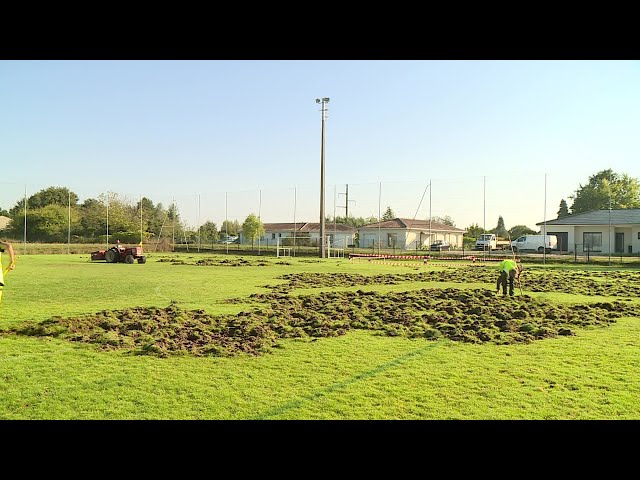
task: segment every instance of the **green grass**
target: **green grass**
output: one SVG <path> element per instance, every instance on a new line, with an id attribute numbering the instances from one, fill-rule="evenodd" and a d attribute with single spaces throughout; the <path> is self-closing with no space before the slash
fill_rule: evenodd
<path id="1" fill-rule="evenodd" d="M 639 419 L 640 414 L 640 318 L 622 318 L 610 327 L 576 331 L 577 335 L 506 346 L 464 344 L 445 340 L 433 341 L 382 336 L 363 331 L 352 331 L 343 336 L 310 341 L 286 340 L 272 353 L 257 357 L 199 358 L 185 356 L 161 358 L 100 351 L 90 345 L 70 343 L 61 339 L 0 335 L 0 419 Z M 223 303 L 223 299 L 270 291 L 262 286 L 283 283 L 274 277 L 284 274 L 305 272 L 378 274 L 415 272 L 429 268 L 448 268 L 444 262 L 416 269 L 336 260 L 313 262 L 303 259 L 286 260 L 292 265 L 275 265 L 276 258 L 266 257 L 273 265 L 240 267 L 175 265 L 157 260 L 176 254 L 151 254 L 146 265 L 90 263 L 87 255 L 20 255 L 16 270 L 9 274 L 0 312 L 0 329 L 29 320 L 41 321 L 55 315 L 65 316 L 131 306 L 165 306 L 174 299 L 184 308 L 202 308 L 212 313 L 237 313 L 248 305 Z M 491 288 L 495 285 L 436 282 L 336 288 L 342 290 L 402 291 L 427 287 Z M 557 292 L 531 294 L 562 302 L 601 302 L 605 297 L 574 296 Z M 208 255 L 179 254 L 179 258 L 190 262 Z M 293 295 L 319 293 L 319 288 L 292 291 Z"/>

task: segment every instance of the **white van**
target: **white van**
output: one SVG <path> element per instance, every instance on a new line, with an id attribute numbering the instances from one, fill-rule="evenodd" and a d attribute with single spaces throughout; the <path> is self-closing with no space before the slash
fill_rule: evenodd
<path id="1" fill-rule="evenodd" d="M 544 250 L 548 254 L 553 250 L 557 250 L 557 239 L 556 235 L 525 235 L 511 242 L 511 246 L 514 252 L 528 250 L 532 250 L 542 254 Z"/>

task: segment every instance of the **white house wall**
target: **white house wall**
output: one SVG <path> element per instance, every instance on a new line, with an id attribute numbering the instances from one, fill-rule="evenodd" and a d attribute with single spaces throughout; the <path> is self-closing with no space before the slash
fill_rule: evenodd
<path id="1" fill-rule="evenodd" d="M 631 228 L 631 239 L 632 251 L 637 254 L 640 253 L 640 226 L 634 224 Z"/>
<path id="2" fill-rule="evenodd" d="M 336 232 L 334 236 L 334 248 L 346 248 L 347 245 L 353 244 L 355 237 L 355 233 Z M 293 238 L 293 232 L 289 231 L 283 231 L 281 232 L 271 232 L 265 233 L 265 235 L 261 237 L 261 242 L 275 245 L 278 238 Z M 311 241 L 319 239 L 319 232 L 309 232 L 308 234 L 296 233 L 296 238 L 303 238 L 311 240 Z M 328 228 L 326 231 L 327 236 L 333 234 Z M 274 233 L 275 235 L 276 239 L 272 238 Z"/>
<path id="3" fill-rule="evenodd" d="M 577 241 L 576 231 L 576 227 L 572 225 L 547 225 L 546 231 L 542 226 L 537 234 L 543 235 L 545 231 L 547 235 L 553 235 L 557 232 L 567 232 L 567 242 L 566 251 L 570 253 L 575 252 L 575 243 L 582 243 L 582 236 L 580 233 L 580 239 L 581 240 Z"/>
<path id="4" fill-rule="evenodd" d="M 408 250 L 416 250 L 416 242 L 419 242 L 419 232 L 409 231 L 405 231 L 406 235 L 404 244 L 404 248 Z M 427 238 L 423 236 L 422 241 L 423 246 L 428 242 Z M 420 243 L 418 243 L 417 248 L 420 249 Z"/>
<path id="5" fill-rule="evenodd" d="M 346 248 L 354 243 L 355 238 L 355 234 L 342 233 L 338 232 L 333 234 L 333 232 L 329 232 L 330 235 L 333 235 L 333 239 L 334 238 L 332 246 L 334 248 Z"/>
<path id="6" fill-rule="evenodd" d="M 410 232 L 408 233 L 406 229 L 402 229 L 379 229 L 361 229 L 359 232 L 359 244 L 361 248 L 369 248 L 375 245 L 376 247 L 380 241 L 381 248 L 394 248 L 389 245 L 388 238 L 388 234 L 396 234 L 397 238 L 396 249 L 405 249 L 407 244 L 414 240 L 409 239 Z"/>
<path id="7" fill-rule="evenodd" d="M 409 250 L 421 249 L 421 247 L 429 247 L 437 237 L 436 232 L 431 232 L 431 240 L 428 232 L 422 232 L 414 231 L 408 230 L 410 231 L 406 231 L 406 249 Z M 417 241 L 417 247 L 415 246 Z"/>
<path id="8" fill-rule="evenodd" d="M 637 243 L 638 242 L 637 238 L 637 234 L 635 235 L 636 239 L 634 243 L 633 229 L 631 225 L 623 227 L 616 227 L 615 232 L 618 233 L 624 233 L 624 253 L 629 253 L 629 247 L 631 247 L 632 252 L 638 252 Z M 615 238 L 611 241 L 613 241 L 615 246 Z M 635 244 L 636 246 L 634 249 Z"/>
<path id="9" fill-rule="evenodd" d="M 634 253 L 640 252 L 640 240 L 637 239 L 639 227 L 630 225 L 620 226 L 612 225 L 610 230 L 608 225 L 604 226 L 600 225 L 595 225 L 591 226 L 578 226 L 574 227 L 574 232 L 573 243 L 569 234 L 569 246 L 573 251 L 574 245 L 577 245 L 577 254 L 584 254 L 583 246 L 584 238 L 583 234 L 588 232 L 591 233 L 602 233 L 602 246 L 600 252 L 593 252 L 604 254 L 615 253 L 615 232 L 624 233 L 624 252 L 628 253 L 628 246 L 631 245 Z"/>
<path id="10" fill-rule="evenodd" d="M 612 225 L 610 230 L 608 225 L 577 226 L 571 225 L 548 225 L 546 230 L 548 234 L 555 232 L 567 232 L 568 252 L 572 253 L 576 252 L 575 248 L 577 247 L 577 254 L 581 255 L 584 253 L 583 248 L 583 234 L 586 232 L 597 232 L 602 234 L 602 251 L 595 253 L 609 254 L 609 236 L 611 236 L 611 253 L 615 253 L 615 233 L 624 233 L 624 253 L 629 253 L 629 245 L 633 254 L 640 254 L 640 225 L 633 225 Z M 539 233 L 543 233 L 542 227 Z"/>
<path id="11" fill-rule="evenodd" d="M 429 239 L 429 232 L 422 232 L 422 241 L 420 244 L 420 231 L 403 229 L 380 229 L 379 233 L 377 229 L 360 229 L 359 244 L 361 248 L 370 248 L 378 245 L 378 237 L 380 240 L 381 248 L 394 248 L 388 244 L 388 234 L 397 234 L 396 249 L 412 250 L 416 250 L 416 240 L 418 240 L 418 250 L 422 246 L 428 247 L 432 243 L 437 240 L 442 240 L 448 242 L 455 247 L 461 247 L 463 234 L 459 233 L 438 232 L 432 231 Z"/>

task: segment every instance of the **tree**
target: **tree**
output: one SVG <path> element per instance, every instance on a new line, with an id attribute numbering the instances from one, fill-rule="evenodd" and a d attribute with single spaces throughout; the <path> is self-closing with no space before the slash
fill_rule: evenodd
<path id="1" fill-rule="evenodd" d="M 524 235 L 536 234 L 536 231 L 531 229 L 528 227 L 524 225 L 517 225 L 508 230 L 511 239 L 514 240 Z"/>
<path id="2" fill-rule="evenodd" d="M 486 231 L 476 223 L 469 226 L 466 230 L 466 236 L 476 239 L 482 234 Z"/>
<path id="3" fill-rule="evenodd" d="M 81 217 L 80 222 L 82 235 L 93 239 L 106 232 L 106 206 L 99 200 L 93 198 L 89 198 L 84 201 L 80 207 Z"/>
<path id="4" fill-rule="evenodd" d="M 397 217 L 396 216 L 392 209 L 388 206 L 383 216 L 382 217 L 382 221 L 387 221 L 392 220 Z"/>
<path id="5" fill-rule="evenodd" d="M 378 222 L 377 218 L 373 216 L 367 218 L 359 217 L 354 217 L 350 216 L 349 218 L 337 216 L 335 220 L 336 223 L 350 226 L 354 228 L 358 228 L 362 226 Z"/>
<path id="6" fill-rule="evenodd" d="M 107 209 L 108 211 L 108 228 L 109 234 L 124 242 L 139 241 L 140 233 L 140 227 L 139 206 L 130 204 L 113 192 L 99 195 L 98 199 L 90 198 L 85 200 L 80 207 L 80 216 L 81 234 L 92 240 L 107 234 Z"/>
<path id="7" fill-rule="evenodd" d="M 106 213 L 108 205 L 108 223 L 109 235 L 128 237 L 132 236 L 136 231 L 139 236 L 140 229 L 139 218 L 136 218 L 136 208 L 123 199 L 115 192 L 109 192 L 106 194 L 100 195 L 99 199 L 104 206 L 105 224 L 106 227 Z"/>
<path id="8" fill-rule="evenodd" d="M 201 225 L 200 230 L 201 238 L 206 241 L 210 241 L 212 248 L 214 244 L 218 239 L 218 232 L 216 224 L 210 221 L 208 221 Z"/>
<path id="9" fill-rule="evenodd" d="M 49 205 L 58 205 L 68 208 L 70 199 L 72 206 L 77 206 L 78 196 L 65 187 L 48 187 L 28 197 L 26 202 L 27 212 L 42 208 Z M 18 225 L 18 218 L 24 219 L 24 215 L 25 203 L 24 198 L 20 198 L 13 207 L 9 210 L 8 215 L 12 220 L 12 226 L 11 230 L 14 234 L 18 234 L 22 235 L 24 231 L 24 226 Z M 29 230 L 29 213 L 27 213 L 27 230 Z"/>
<path id="10" fill-rule="evenodd" d="M 573 199 L 573 203 L 570 210 L 572 214 L 582 213 L 595 210 L 599 210 L 611 208 L 618 209 L 640 208 L 640 184 L 637 179 L 629 177 L 626 173 L 621 175 L 614 172 L 610 169 L 600 171 L 590 177 L 587 185 L 582 185 L 576 190 L 575 195 L 568 197 Z"/>
<path id="11" fill-rule="evenodd" d="M 455 223 L 452 218 L 448 215 L 444 215 L 446 216 L 436 216 L 431 218 L 432 221 L 435 222 L 450 226 L 455 227 Z"/>
<path id="12" fill-rule="evenodd" d="M 4 209 L 0 208 L 0 216 L 4 216 L 9 217 L 9 211 Z"/>
<path id="13" fill-rule="evenodd" d="M 65 187 L 48 187 L 48 188 L 41 190 L 27 198 L 27 209 L 35 209 L 44 207 L 48 205 L 58 205 L 68 207 L 70 199 L 72 206 L 77 205 L 78 200 L 78 196 Z M 20 210 L 24 208 L 24 200 L 20 199 L 17 203 L 14 209 Z"/>
<path id="14" fill-rule="evenodd" d="M 496 236 L 501 237 L 506 237 L 508 233 L 506 227 L 505 229 L 505 225 L 504 220 L 502 216 L 499 216 L 498 222 L 496 228 L 491 231 L 491 232 L 496 234 Z"/>
<path id="15" fill-rule="evenodd" d="M 160 238 L 162 235 L 162 231 L 168 232 L 169 237 L 174 235 L 178 238 L 182 238 L 184 235 L 184 227 L 182 224 L 179 212 L 176 204 L 172 203 L 168 208 L 165 214 L 167 219 L 163 219 L 164 227 L 164 231 L 162 224 L 158 234 Z"/>
<path id="16" fill-rule="evenodd" d="M 475 244 L 476 241 L 481 234 L 486 233 L 485 230 L 476 223 L 466 228 L 466 232 L 463 236 L 463 245 L 472 248 Z"/>
<path id="17" fill-rule="evenodd" d="M 241 229 L 240 223 L 236 220 L 232 221 L 228 220 L 223 221 L 220 229 L 220 233 L 226 235 L 233 236 L 238 235 Z"/>
<path id="18" fill-rule="evenodd" d="M 565 217 L 569 215 L 568 207 L 566 202 L 563 198 L 560 203 L 558 212 L 557 213 L 557 218 L 561 218 Z"/>
<path id="19" fill-rule="evenodd" d="M 142 207 L 143 228 L 145 232 L 149 232 L 152 235 L 160 234 L 160 231 L 167 218 L 168 212 L 161 203 L 154 205 L 152 201 L 146 197 L 142 197 L 141 201 L 137 201 L 135 208 L 136 212 L 135 214 L 138 222 L 140 219 L 140 208 Z"/>
<path id="20" fill-rule="evenodd" d="M 264 227 L 260 219 L 253 213 L 248 215 L 244 222 L 242 226 L 242 230 L 243 234 L 247 239 L 251 239 L 252 246 L 252 250 L 256 239 L 257 239 L 265 233 Z"/>
<path id="21" fill-rule="evenodd" d="M 69 213 L 68 206 L 63 206 L 55 204 L 50 204 L 40 208 L 27 209 L 27 233 L 29 241 L 54 242 L 66 242 L 68 238 L 69 228 Z M 12 215 L 12 220 L 8 229 L 15 237 L 22 237 L 24 234 L 24 213 L 18 213 L 18 215 Z M 79 224 L 79 215 L 76 207 L 71 209 L 71 228 L 76 232 Z"/>

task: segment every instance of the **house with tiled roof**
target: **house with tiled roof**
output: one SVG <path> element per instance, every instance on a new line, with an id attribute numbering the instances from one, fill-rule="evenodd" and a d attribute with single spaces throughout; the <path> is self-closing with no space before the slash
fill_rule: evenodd
<path id="1" fill-rule="evenodd" d="M 449 243 L 453 249 L 463 245 L 463 236 L 466 230 L 429 220 L 415 220 L 403 218 L 395 218 L 396 219 L 371 224 L 363 226 L 358 229 L 359 237 L 359 247 L 364 248 L 376 247 L 387 248 L 394 248 L 404 250 L 418 250 L 423 247 L 428 249 L 431 244 L 438 240 L 442 240 Z"/>
<path id="2" fill-rule="evenodd" d="M 605 209 L 570 215 L 564 217 L 537 223 L 540 228 L 540 233 L 546 232 L 547 235 L 555 235 L 558 239 L 558 249 L 567 252 L 604 254 L 615 253 L 640 253 L 640 209 Z"/>
<path id="3" fill-rule="evenodd" d="M 320 235 L 320 223 L 306 222 L 286 223 L 263 223 L 265 234 L 260 238 L 260 242 L 265 245 L 274 245 L 278 244 L 283 245 L 292 246 L 295 236 L 295 243 L 299 246 L 319 246 L 318 242 Z M 354 243 L 355 239 L 356 229 L 347 225 L 341 224 L 334 224 L 331 222 L 325 222 L 325 233 L 329 240 L 328 244 L 334 248 L 346 248 Z"/>

